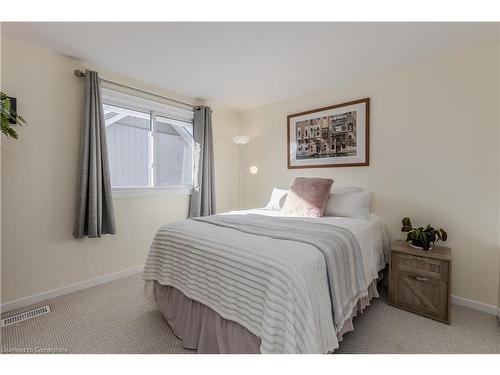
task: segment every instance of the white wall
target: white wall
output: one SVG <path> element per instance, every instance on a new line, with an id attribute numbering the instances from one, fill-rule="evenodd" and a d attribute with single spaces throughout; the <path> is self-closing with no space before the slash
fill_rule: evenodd
<path id="1" fill-rule="evenodd" d="M 498 273 L 499 271 L 498 282 L 498 293 L 497 308 L 498 306 L 497 313 L 497 318 L 500 324 L 500 246 L 498 247 L 499 253 L 499 266 Z M 499 129 L 500 129 L 500 73 L 498 76 L 499 96 L 497 104 L 498 105 L 498 109 Z M 499 225 L 498 229 L 499 243 L 500 245 L 500 172 L 499 175 L 499 188 L 498 192 L 499 196 Z M 500 47 L 498 50 L 499 61 L 499 65 L 498 66 L 500 71 Z M 500 159 L 500 146 L 498 151 L 499 155 L 499 161 Z M 499 27 L 499 38 L 500 36 L 500 25 Z M 500 137 L 499 139 L 499 146 L 500 144 Z M 499 132 L 499 138 L 500 136 L 500 131 Z"/>
<path id="2" fill-rule="evenodd" d="M 239 203 L 239 150 L 237 145 L 232 141 L 232 137 L 238 134 L 239 115 L 238 112 L 228 108 L 213 106 L 213 115 L 212 120 L 214 124 L 213 134 L 214 140 L 215 174 L 216 206 L 217 213 L 238 209 Z"/>
<path id="3" fill-rule="evenodd" d="M 241 133 L 250 136 L 251 140 L 242 151 L 241 164 L 259 166 L 259 173 L 246 179 L 244 202 L 246 207 L 264 206 L 273 187 L 287 188 L 296 176 L 332 177 L 335 181 L 334 186 L 358 185 L 374 192 L 373 210 L 385 220 L 392 239 L 402 238 L 400 231 L 400 219 L 409 215 L 416 224 L 432 224 L 443 227 L 449 231 L 448 245 L 453 248 L 452 294 L 492 305 L 498 304 L 499 266 L 499 125 L 498 121 L 499 85 L 499 57 L 497 44 L 439 56 L 410 66 L 373 77 L 360 77 L 359 81 L 320 93 L 291 99 L 241 113 Z M 364 97 L 371 97 L 371 166 L 363 167 L 287 170 L 286 149 L 286 115 Z"/>
<path id="4" fill-rule="evenodd" d="M 188 195 L 114 199 L 117 234 L 99 239 L 75 240 L 72 236 L 74 205 L 77 177 L 78 151 L 83 105 L 84 82 L 73 75 L 74 70 L 88 67 L 98 70 L 103 77 L 193 103 L 193 100 L 81 61 L 61 56 L 3 35 L 2 44 L 2 89 L 10 95 L 18 98 L 18 109 L 30 125 L 19 129 L 19 140 L 3 140 L 2 170 L 2 303 L 120 271 L 144 264 L 152 238 L 161 225 L 187 217 Z M 215 156 L 219 210 L 237 206 L 238 173 L 233 161 L 238 159 L 238 152 L 231 141 L 234 114 L 230 110 L 214 108 Z M 232 173 L 225 173 L 225 169 L 231 169 Z"/>
<path id="5" fill-rule="evenodd" d="M 2 248 L 1 243 L 2 243 L 1 218 L 2 204 L 0 198 L 0 303 L 2 300 L 2 275 L 1 268 L 2 270 L 1 251 Z M 2 91 L 2 24 L 0 21 L 0 91 Z M 2 140 L 3 136 L 0 136 L 0 196 L 1 198 L 2 172 L 1 174 L 2 168 L 1 169 L 2 161 L 1 163 L 2 156 Z M 2 343 L 2 334 L 0 331 L 0 346 Z"/>
<path id="6" fill-rule="evenodd" d="M 489 304 L 500 304 L 499 201 L 500 184 L 498 106 L 499 100 L 499 52 L 497 46 L 487 46 L 476 49 L 457 52 L 374 77 L 364 77 L 357 82 L 335 88 L 330 91 L 296 98 L 241 113 L 215 105 L 213 114 L 216 169 L 217 211 L 222 212 L 238 207 L 238 178 L 240 165 L 257 165 L 260 173 L 244 177 L 245 207 L 264 206 L 273 186 L 288 187 L 295 176 L 333 176 L 336 185 L 360 185 L 375 192 L 373 210 L 384 218 L 393 239 L 402 237 L 399 231 L 401 216 L 410 215 L 416 223 L 442 225 L 450 234 L 448 245 L 453 248 L 453 294 Z M 79 134 L 83 101 L 83 82 L 73 76 L 73 69 L 89 67 L 100 71 L 104 77 L 188 101 L 193 100 L 87 63 L 58 55 L 28 44 L 3 36 L 1 89 L 19 98 L 19 110 L 31 124 L 19 130 L 20 140 L 3 140 L 1 163 L 2 252 L 1 261 L 2 303 L 144 264 L 152 235 L 160 225 L 186 217 L 188 196 L 172 196 L 115 200 L 118 235 L 96 240 L 74 240 L 72 234 Z M 366 96 L 371 96 L 371 165 L 367 167 L 289 171 L 286 167 L 286 115 L 293 113 Z M 241 162 L 238 148 L 230 138 L 238 133 L 249 135 L 253 139 L 242 149 Z"/>

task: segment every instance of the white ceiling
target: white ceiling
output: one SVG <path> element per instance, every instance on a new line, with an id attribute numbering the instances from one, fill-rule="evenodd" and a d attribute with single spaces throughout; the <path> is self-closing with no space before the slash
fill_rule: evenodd
<path id="1" fill-rule="evenodd" d="M 246 109 L 296 96 L 322 91 L 347 81 L 396 66 L 411 63 L 442 52 L 498 40 L 498 23 L 3 23 L 3 32 L 17 38 L 44 46 L 56 52 L 94 62 L 129 75 L 164 87 L 188 96 L 239 109 Z"/>

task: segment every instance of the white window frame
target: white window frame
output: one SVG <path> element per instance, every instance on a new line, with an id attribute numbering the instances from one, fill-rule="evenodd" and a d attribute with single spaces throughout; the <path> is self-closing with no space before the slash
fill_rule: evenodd
<path id="1" fill-rule="evenodd" d="M 194 111 L 151 100 L 141 96 L 137 96 L 111 89 L 107 87 L 103 86 L 102 90 L 103 104 L 148 113 L 150 117 L 149 144 L 149 169 L 150 186 L 141 187 L 133 186 L 129 187 L 125 186 L 112 187 L 112 192 L 113 198 L 124 198 L 154 196 L 158 196 L 174 194 L 188 195 L 192 193 L 193 184 L 181 185 L 157 185 L 156 180 L 156 175 L 154 168 L 157 163 L 158 153 L 157 140 L 154 136 L 156 131 L 156 125 L 155 120 L 156 116 L 164 117 L 180 125 L 187 123 L 193 125 Z"/>

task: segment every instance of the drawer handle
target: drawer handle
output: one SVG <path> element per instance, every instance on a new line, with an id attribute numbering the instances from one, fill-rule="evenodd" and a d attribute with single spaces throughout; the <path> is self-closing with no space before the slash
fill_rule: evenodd
<path id="1" fill-rule="evenodd" d="M 409 255 L 408 257 L 412 259 L 418 260 L 421 261 L 426 260 L 426 258 L 415 256 Z"/>
<path id="2" fill-rule="evenodd" d="M 418 281 L 428 282 L 430 280 L 427 278 L 411 275 L 408 275 L 408 278 L 410 278 L 414 279 Z"/>

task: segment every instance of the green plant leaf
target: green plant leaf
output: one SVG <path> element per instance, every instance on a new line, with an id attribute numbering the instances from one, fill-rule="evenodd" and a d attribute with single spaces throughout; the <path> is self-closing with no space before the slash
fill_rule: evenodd
<path id="1" fill-rule="evenodd" d="M 422 231 L 421 233 L 421 237 L 422 247 L 426 250 L 428 250 L 430 246 L 428 235 L 425 231 Z"/>
<path id="2" fill-rule="evenodd" d="M 446 241 L 448 236 L 446 231 L 444 229 L 440 228 L 438 233 L 439 233 L 440 238 L 442 241 Z"/>
<path id="3" fill-rule="evenodd" d="M 4 126 L 3 120 L 2 122 L 1 129 L 1 133 L 5 135 L 14 139 L 17 139 L 18 137 L 17 133 L 16 132 L 12 127 L 8 126 Z"/>
<path id="4" fill-rule="evenodd" d="M 412 227 L 410 218 L 406 217 L 402 219 L 402 226 L 401 231 L 404 232 L 408 232 L 412 230 L 413 229 Z"/>
<path id="5" fill-rule="evenodd" d="M 20 126 L 27 123 L 23 117 L 19 115 L 12 109 L 10 100 L 5 93 L 0 92 L 0 132 L 10 138 L 17 139 L 18 137 L 17 133 L 14 129 L 10 123 L 10 119 L 14 121 Z"/>

